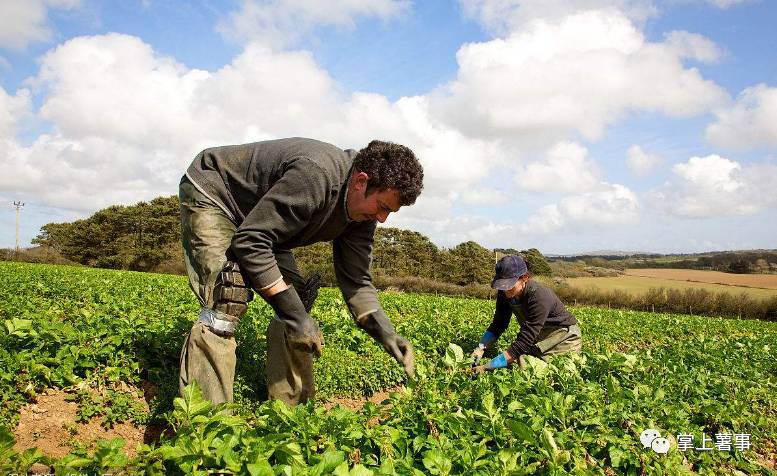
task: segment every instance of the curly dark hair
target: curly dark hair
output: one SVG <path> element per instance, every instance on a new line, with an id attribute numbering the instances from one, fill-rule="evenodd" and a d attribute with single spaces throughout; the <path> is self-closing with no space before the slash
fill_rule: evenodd
<path id="1" fill-rule="evenodd" d="M 364 148 L 359 151 L 354 159 L 354 170 L 366 173 L 369 177 L 367 187 L 367 194 L 377 191 L 383 191 L 390 188 L 398 190 L 401 206 L 412 205 L 420 194 L 423 188 L 423 168 L 411 149 L 403 145 L 377 140 L 373 140 Z"/>

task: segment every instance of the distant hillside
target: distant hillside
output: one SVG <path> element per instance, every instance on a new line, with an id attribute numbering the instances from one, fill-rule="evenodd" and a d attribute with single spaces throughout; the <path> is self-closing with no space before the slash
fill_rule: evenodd
<path id="1" fill-rule="evenodd" d="M 630 251 L 608 250 L 597 250 L 595 251 L 584 252 L 575 254 L 547 254 L 546 258 L 569 258 L 592 257 L 618 257 L 641 256 L 661 257 L 666 255 L 642 251 Z"/>
<path id="2" fill-rule="evenodd" d="M 668 268 L 710 270 L 732 273 L 777 273 L 777 250 L 751 250 L 719 251 L 688 254 L 663 254 L 614 251 L 602 251 L 570 256 L 548 255 L 548 259 L 553 262 L 577 263 L 581 265 L 622 270 L 628 268 Z"/>

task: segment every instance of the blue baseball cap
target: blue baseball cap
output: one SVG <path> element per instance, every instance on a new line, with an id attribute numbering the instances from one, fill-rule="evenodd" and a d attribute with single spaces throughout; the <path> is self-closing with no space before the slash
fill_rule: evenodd
<path id="1" fill-rule="evenodd" d="M 497 263 L 495 269 L 495 277 L 490 286 L 495 289 L 504 291 L 513 287 L 521 276 L 528 273 L 528 268 L 526 263 L 522 257 L 514 255 L 509 255 L 501 258 Z"/>

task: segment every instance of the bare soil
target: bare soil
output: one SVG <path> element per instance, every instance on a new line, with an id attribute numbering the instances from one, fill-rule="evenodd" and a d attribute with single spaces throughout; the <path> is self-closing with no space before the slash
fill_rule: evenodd
<path id="1" fill-rule="evenodd" d="M 66 455 L 77 446 L 85 446 L 91 450 L 95 448 L 98 441 L 119 438 L 125 439 L 124 453 L 131 458 L 135 456 L 140 445 L 159 441 L 165 429 L 157 426 L 136 426 L 130 422 L 120 423 L 109 429 L 102 427 L 100 418 L 96 417 L 85 423 L 77 423 L 77 403 L 66 400 L 68 393 L 62 390 L 48 389 L 36 397 L 36 401 L 20 409 L 20 421 L 14 431 L 16 442 L 14 449 L 19 452 L 36 447 L 45 455 L 54 458 L 60 458 Z M 360 411 L 368 401 L 378 404 L 388 399 L 391 392 L 400 391 L 402 387 L 397 387 L 378 392 L 368 397 L 335 397 L 323 403 L 323 407 L 328 410 L 338 406 L 354 411 Z M 135 396 L 136 401 L 147 411 L 148 407 L 147 401 L 154 397 L 155 388 L 145 386 L 141 389 L 129 389 Z"/>
<path id="2" fill-rule="evenodd" d="M 36 402 L 22 408 L 20 412 L 20 421 L 14 432 L 16 440 L 14 450 L 20 452 L 36 446 L 43 454 L 53 458 L 60 458 L 66 455 L 78 444 L 93 449 L 98 441 L 122 438 L 126 443 L 124 450 L 126 455 L 131 458 L 135 456 L 140 445 L 159 441 L 165 429 L 157 426 L 138 427 L 128 422 L 114 425 L 110 430 L 100 425 L 100 418 L 94 418 L 87 423 L 76 423 L 77 404 L 66 400 L 67 392 L 60 390 L 48 389 L 37 397 Z M 328 410 L 338 406 L 354 411 L 360 411 L 367 402 L 379 404 L 388 399 L 390 393 L 400 391 L 403 387 L 394 387 L 376 393 L 368 397 L 335 397 L 323 403 L 323 407 Z M 756 455 L 759 464 L 773 471 L 777 468 L 777 444 L 766 439 Z M 135 394 L 138 402 L 148 409 L 146 401 L 150 396 L 139 389 Z M 49 472 L 49 468 L 43 464 L 33 468 L 33 473 L 45 474 Z M 605 474 L 614 475 L 612 468 L 606 467 Z"/>
<path id="3" fill-rule="evenodd" d="M 777 444 L 770 440 L 764 440 L 761 448 L 755 448 L 758 450 L 757 457 L 758 463 L 773 471 L 777 470 Z"/>
<path id="4" fill-rule="evenodd" d="M 368 401 L 373 403 L 378 404 L 388 399 L 390 393 L 401 391 L 404 387 L 393 387 L 375 393 L 368 397 L 364 396 L 360 397 L 334 397 L 323 403 L 323 407 L 328 410 L 338 406 L 354 411 L 360 411 Z"/>
<path id="5" fill-rule="evenodd" d="M 93 449 L 99 440 L 110 440 L 114 438 L 121 438 L 125 440 L 124 452 L 129 457 L 134 457 L 140 444 L 158 441 L 163 429 L 155 426 L 137 427 L 129 422 L 114 425 L 110 430 L 102 426 L 99 418 L 94 418 L 86 423 L 77 423 L 77 404 L 66 400 L 67 393 L 62 390 L 48 389 L 42 394 L 37 396 L 36 402 L 23 407 L 20 411 L 20 421 L 14 432 L 16 443 L 14 449 L 19 452 L 36 446 L 45 455 L 55 458 L 63 457 L 79 444 Z M 148 406 L 140 391 L 136 396 L 136 400 L 147 410 Z"/>

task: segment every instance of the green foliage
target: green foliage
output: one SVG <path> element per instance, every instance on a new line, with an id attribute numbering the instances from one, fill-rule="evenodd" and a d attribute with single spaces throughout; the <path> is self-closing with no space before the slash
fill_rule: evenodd
<path id="1" fill-rule="evenodd" d="M 461 285 L 465 285 L 473 283 L 484 284 L 490 283 L 493 278 L 495 259 L 494 253 L 484 248 L 473 241 L 469 241 L 460 244 L 444 253 L 441 257 L 441 268 L 444 274 L 446 281 Z"/>
<path id="2" fill-rule="evenodd" d="M 322 285 L 327 286 L 336 286 L 336 280 L 333 265 L 333 253 L 331 243 L 320 242 L 307 246 L 294 249 L 293 254 L 300 270 L 304 276 L 308 276 L 314 273 L 319 273 L 322 278 Z"/>
<path id="3" fill-rule="evenodd" d="M 86 423 L 95 417 L 101 417 L 101 425 L 107 428 L 112 428 L 115 424 L 130 421 L 136 424 L 142 424 L 147 422 L 148 416 L 130 394 L 112 389 L 108 389 L 102 394 L 96 394 L 90 391 L 80 390 L 66 398 L 78 404 L 77 421 Z"/>
<path id="4" fill-rule="evenodd" d="M 272 313 L 265 304 L 253 303 L 238 330 L 238 365 L 235 403 L 227 408 L 206 402 L 194 385 L 177 397 L 178 351 L 199 307 L 183 277 L 80 268 L 0 263 L 0 377 L 0 471 L 21 473 L 40 460 L 52 465 L 57 473 L 116 474 L 116 467 L 129 474 L 622 474 L 753 474 L 769 472 L 762 464 L 777 439 L 774 403 L 777 399 L 777 324 L 771 323 L 573 307 L 584 333 L 584 352 L 579 355 L 557 356 L 547 364 L 534 360 L 525 370 L 509 369 L 472 377 L 468 355 L 493 316 L 493 301 L 385 293 L 379 298 L 398 330 L 415 344 L 418 378 L 407 382 L 400 368 L 373 340 L 354 327 L 338 290 L 324 289 L 312 312 L 327 338 L 323 356 L 314 363 L 319 401 L 293 408 L 260 400 L 265 353 L 264 331 Z M 45 387 L 105 389 L 104 393 L 80 398 L 79 412 L 103 419 L 104 406 L 124 407 L 121 418 L 134 420 L 121 385 L 139 386 L 144 380 L 160 389 L 147 420 L 169 420 L 175 434 L 141 447 L 136 457 L 127 458 L 122 440 L 105 441 L 92 451 L 77 450 L 53 462 L 34 451 L 14 452 L 11 434 L 20 407 Z M 681 452 L 674 448 L 665 456 L 642 447 L 638 437 L 645 428 L 656 428 L 664 435 L 728 432 L 752 434 L 753 449 L 743 452 Z M 367 403 L 362 410 L 326 409 L 320 403 L 334 395 L 361 396 L 388 387 L 396 389 L 384 404 Z M 492 357 L 507 346 L 518 330 L 514 322 L 486 357 Z"/>
<path id="5" fill-rule="evenodd" d="M 77 263 L 96 267 L 137 270 L 153 270 L 167 261 L 182 262 L 182 255 L 180 249 L 180 226 L 179 203 L 176 196 L 156 198 L 149 202 L 141 202 L 132 206 L 112 206 L 97 212 L 88 218 L 70 223 L 52 223 L 44 225 L 33 243 L 53 248 L 63 256 Z"/>
<path id="6" fill-rule="evenodd" d="M 375 272 L 398 277 L 411 276 L 432 277 L 439 272 L 438 265 L 439 249 L 427 237 L 417 232 L 387 227 L 378 227 L 375 234 L 373 250 L 374 256 L 372 265 Z"/>
<path id="7" fill-rule="evenodd" d="M 732 251 L 691 254 L 668 255 L 652 254 L 637 254 L 628 256 L 620 255 L 580 256 L 569 256 L 554 258 L 555 262 L 561 261 L 572 262 L 580 261 L 586 265 L 607 268 L 621 269 L 632 268 L 662 268 L 711 270 L 735 273 L 772 273 L 777 272 L 777 250 L 753 250 L 751 251 Z"/>
<path id="8" fill-rule="evenodd" d="M 539 250 L 535 248 L 530 248 L 532 249 L 525 250 L 520 253 L 526 262 L 529 270 L 533 275 L 548 276 L 552 275 L 552 271 L 550 266 L 545 258 Z"/>
<path id="9" fill-rule="evenodd" d="M 726 317 L 742 319 L 757 319 L 777 322 L 777 296 L 767 299 L 756 299 L 745 293 L 733 294 L 726 292 L 714 292 L 703 289 L 686 288 L 680 289 L 651 288 L 641 294 L 637 294 L 617 289 L 611 291 L 571 286 L 565 283 L 555 284 L 547 284 L 553 289 L 562 302 L 569 303 L 603 306 L 610 308 L 630 309 L 657 312 Z"/>

